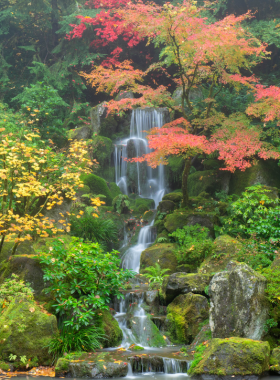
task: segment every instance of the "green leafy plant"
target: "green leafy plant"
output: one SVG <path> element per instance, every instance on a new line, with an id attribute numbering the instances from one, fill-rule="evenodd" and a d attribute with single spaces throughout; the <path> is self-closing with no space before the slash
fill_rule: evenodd
<path id="1" fill-rule="evenodd" d="M 33 295 L 34 291 L 30 286 L 29 284 L 24 282 L 24 281 L 19 279 L 19 276 L 12 274 L 11 278 L 10 279 L 6 279 L 0 286 L 0 306 L 2 309 L 5 304 L 5 308 L 15 297 L 15 296 L 19 296 L 23 298 L 28 298 L 28 299 L 33 301 L 34 297 Z"/>
<path id="2" fill-rule="evenodd" d="M 124 296 L 120 291 L 122 284 L 134 276 L 134 272 L 127 270 L 120 269 L 120 260 L 118 252 L 104 253 L 99 244 L 95 243 L 85 242 L 81 239 L 73 237 L 68 247 L 59 238 L 54 241 L 48 252 L 42 252 L 39 258 L 44 267 L 44 280 L 50 284 L 46 291 L 54 296 L 55 302 L 54 307 L 57 314 L 63 319 L 66 326 L 71 326 L 73 330 L 80 331 L 80 329 L 91 325 L 98 316 L 99 310 L 108 309 L 112 295 L 119 299 Z"/>
<path id="3" fill-rule="evenodd" d="M 86 213 L 85 215 L 78 219 L 75 217 L 71 218 L 71 235 L 81 238 L 85 241 L 89 241 L 96 242 L 100 244 L 106 249 L 108 248 L 110 243 L 116 241 L 118 234 L 117 228 L 113 221 L 109 219 L 98 218 Z"/>
<path id="4" fill-rule="evenodd" d="M 270 329 L 277 326 L 278 325 L 277 321 L 276 321 L 272 318 L 268 319 L 265 322 L 265 324 L 264 329 L 266 333 L 268 333 Z"/>
<path id="5" fill-rule="evenodd" d="M 22 93 L 17 96 L 12 100 L 19 103 L 22 112 L 28 120 L 28 123 L 31 129 L 39 129 L 42 139 L 54 139 L 55 143 L 59 143 L 60 139 L 65 136 L 65 131 L 62 120 L 63 120 L 68 104 L 59 96 L 58 91 L 51 86 L 42 82 L 38 82 L 35 84 L 31 84 L 30 87 L 25 87 Z"/>
<path id="6" fill-rule="evenodd" d="M 24 366 L 27 362 L 27 359 L 25 355 L 24 356 L 20 356 L 20 361 Z"/>
<path id="7" fill-rule="evenodd" d="M 89 351 L 93 351 L 97 349 L 101 348 L 102 341 L 106 338 L 103 330 L 95 325 L 82 328 L 78 330 L 73 330 L 71 326 L 66 326 L 65 324 L 61 324 L 59 331 L 59 333 L 52 338 L 48 346 L 49 349 L 49 353 L 53 355 L 54 360 L 66 353 L 76 351 L 80 352 Z"/>
<path id="8" fill-rule="evenodd" d="M 130 205 L 130 201 L 127 195 L 120 194 L 114 198 L 112 204 L 116 212 L 120 214 L 125 213 L 127 213 L 129 210 Z"/>
<path id="9" fill-rule="evenodd" d="M 165 237 L 159 237 L 157 240 L 158 243 L 164 243 L 168 242 L 168 239 Z"/>
<path id="10" fill-rule="evenodd" d="M 209 237 L 209 229 L 198 224 L 191 226 L 186 226 L 182 229 L 178 229 L 169 235 L 177 244 L 176 256 L 179 263 L 184 263 L 199 266 L 204 259 L 212 254 L 214 246 L 213 241 Z"/>
<path id="11" fill-rule="evenodd" d="M 10 354 L 9 359 L 11 361 L 15 361 L 17 357 L 17 355 Z"/>
<path id="12" fill-rule="evenodd" d="M 164 278 L 169 276 L 169 275 L 165 273 L 171 270 L 169 269 L 161 269 L 159 263 L 155 263 L 155 266 L 146 267 L 145 272 L 149 274 L 145 274 L 145 278 L 146 276 L 149 280 L 150 285 L 154 284 L 155 283 L 160 285 L 161 286 L 163 282 Z"/>

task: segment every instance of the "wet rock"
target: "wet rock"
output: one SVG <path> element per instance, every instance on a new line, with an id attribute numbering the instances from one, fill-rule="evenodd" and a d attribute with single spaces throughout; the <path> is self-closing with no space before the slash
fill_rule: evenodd
<path id="1" fill-rule="evenodd" d="M 189 293 L 191 292 L 196 294 L 200 294 L 204 293 L 206 286 L 208 286 L 211 280 L 211 276 L 207 274 L 189 273 L 184 273 L 175 273 L 164 279 L 162 288 L 162 292 L 164 295 L 166 302 L 169 303 L 173 301 L 178 295 L 183 294 Z"/>
<path id="2" fill-rule="evenodd" d="M 227 271 L 216 273 L 211 281 L 209 286 L 210 306 L 210 325 L 213 337 L 225 338 L 235 336 L 259 340 L 264 336 L 264 330 L 265 322 L 268 317 L 269 307 L 265 293 L 266 283 L 266 279 L 247 265 L 243 263 L 239 263 L 232 261 L 227 265 Z"/>
<path id="3" fill-rule="evenodd" d="M 128 363 L 124 361 L 115 362 L 110 358 L 104 357 L 102 354 L 95 357 L 87 358 L 83 359 L 83 354 L 80 358 L 80 356 L 71 355 L 69 359 L 65 358 L 60 358 L 57 363 L 55 367 L 55 376 L 58 377 L 86 378 L 91 378 L 96 379 L 105 378 L 126 377 L 128 370 Z"/>
<path id="4" fill-rule="evenodd" d="M 147 305 L 152 306 L 157 306 L 159 302 L 158 295 L 158 291 L 156 290 L 153 290 L 145 292 L 145 301 Z"/>
<path id="5" fill-rule="evenodd" d="M 175 203 L 169 200 L 164 200 L 159 203 L 158 209 L 160 213 L 169 213 L 173 212 L 176 206 Z"/>
<path id="6" fill-rule="evenodd" d="M 3 311 L 0 317 L 0 326 L 1 354 L 2 358 L 7 361 L 9 360 L 9 355 L 12 353 L 18 357 L 23 356 L 34 359 L 37 356 L 39 365 L 50 365 L 52 361 L 52 356 L 48 351 L 48 344 L 53 336 L 58 333 L 57 325 L 57 321 L 55 316 L 48 313 L 35 304 L 33 300 L 16 297 Z"/>
<path id="7" fill-rule="evenodd" d="M 174 252 L 175 252 L 176 244 L 167 243 L 163 244 L 157 244 L 153 245 L 142 252 L 140 262 L 140 273 L 145 273 L 145 268 L 150 266 L 154 266 L 155 262 L 159 263 L 162 269 L 170 269 L 170 271 L 166 273 L 169 274 L 176 272 L 177 263 L 177 259 Z"/>
<path id="8" fill-rule="evenodd" d="M 215 239 L 214 243 L 215 247 L 212 255 L 204 260 L 200 267 L 198 271 L 200 273 L 207 274 L 205 273 L 212 274 L 224 270 L 229 262 L 230 261 L 235 259 L 238 252 L 242 247 L 242 244 L 235 239 L 227 235 L 221 235 Z"/>
<path id="9" fill-rule="evenodd" d="M 205 350 L 197 354 L 195 359 L 188 372 L 190 376 L 200 379 L 205 379 L 206 375 L 217 376 L 224 378 L 224 376 L 242 376 L 241 380 L 247 375 L 261 375 L 269 369 L 269 362 L 270 348 L 268 343 L 264 342 L 241 338 L 229 338 L 227 339 L 212 339 L 208 344 L 204 346 Z"/>
<path id="10" fill-rule="evenodd" d="M 215 213 L 211 212 L 198 212 L 184 211 L 180 209 L 171 214 L 166 216 L 164 226 L 167 230 L 170 233 L 174 232 L 177 228 L 181 229 L 185 226 L 190 225 L 200 224 L 201 226 L 209 228 L 211 236 L 214 236 L 214 224 L 217 223 L 217 217 Z"/>
<path id="11" fill-rule="evenodd" d="M 199 331 L 199 325 L 206 320 L 209 316 L 209 307 L 207 299 L 203 296 L 197 294 L 189 293 L 184 295 L 180 295 L 175 298 L 172 303 L 169 304 L 167 308 L 167 316 L 166 323 L 170 338 L 172 342 L 178 342 L 187 344 L 192 342 L 195 337 Z"/>
<path id="12" fill-rule="evenodd" d="M 274 348 L 272 351 L 270 359 L 270 370 L 279 374 L 280 374 L 280 347 L 276 347 L 278 348 Z"/>
<path id="13" fill-rule="evenodd" d="M 106 102 L 102 102 L 102 103 L 92 108 L 90 112 L 91 124 L 91 128 L 94 134 L 98 134 L 100 131 L 102 119 L 104 119 L 106 116 Z"/>
<path id="14" fill-rule="evenodd" d="M 167 345 L 166 341 L 161 334 L 159 330 L 149 317 L 133 316 L 131 323 L 131 330 L 134 336 L 136 337 L 136 341 L 140 343 L 143 347 L 163 347 Z"/>

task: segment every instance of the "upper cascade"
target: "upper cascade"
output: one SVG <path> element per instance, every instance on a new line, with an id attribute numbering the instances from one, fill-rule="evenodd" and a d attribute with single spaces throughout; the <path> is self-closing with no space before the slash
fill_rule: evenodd
<path id="1" fill-rule="evenodd" d="M 169 121 L 169 111 L 165 108 L 140 108 L 132 111 L 130 127 L 130 137 L 117 142 L 115 146 L 115 153 L 114 157 L 115 165 L 115 181 L 124 194 L 135 193 L 142 197 L 154 199 L 155 203 L 155 207 L 157 207 L 164 194 L 165 185 L 164 172 L 164 168 L 161 164 L 157 169 L 153 169 L 145 163 L 133 162 L 128 162 L 127 160 L 135 157 L 139 157 L 152 151 L 148 148 L 148 142 L 145 134 L 153 128 L 160 128 Z"/>

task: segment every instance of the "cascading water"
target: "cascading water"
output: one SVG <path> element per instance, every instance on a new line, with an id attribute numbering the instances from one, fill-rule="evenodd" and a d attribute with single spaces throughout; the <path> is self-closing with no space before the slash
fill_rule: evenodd
<path id="1" fill-rule="evenodd" d="M 160 128 L 168 121 L 167 116 L 169 116 L 166 109 L 147 109 L 138 109 L 133 111 L 130 126 L 130 137 L 119 142 L 115 147 L 115 164 L 116 182 L 124 194 L 136 193 L 141 197 L 150 198 L 154 200 L 156 209 L 163 196 L 165 191 L 164 168 L 161 164 L 156 171 L 145 164 L 126 161 L 134 157 L 139 157 L 150 152 L 144 131 L 148 131 L 155 127 Z M 121 347 L 128 348 L 133 344 L 149 348 L 149 326 L 152 323 L 141 306 L 144 300 L 144 292 L 132 292 L 126 294 L 124 299 L 119 303 L 119 311 L 115 316 L 123 333 L 123 339 Z M 136 245 L 130 248 L 124 253 L 121 266 L 125 269 L 130 269 L 138 273 L 140 269 L 140 260 L 142 252 L 152 244 L 155 240 L 156 236 L 154 226 L 154 220 L 149 225 L 141 228 Z M 159 358 L 159 362 L 151 362 L 144 363 L 142 357 L 140 365 L 142 372 L 153 371 L 157 372 L 174 373 L 172 374 L 185 372 L 184 364 L 177 360 L 166 358 Z M 128 377 L 132 377 L 134 371 L 139 372 L 139 363 L 134 362 L 130 364 Z"/>
<path id="2" fill-rule="evenodd" d="M 144 163 L 135 162 L 137 163 L 128 162 L 127 160 L 135 157 L 139 157 L 150 152 L 146 138 L 146 132 L 156 127 L 161 128 L 168 120 L 169 115 L 165 108 L 152 109 L 150 108 L 133 110 L 131 119 L 130 130 L 130 137 L 116 143 L 114 156 L 115 166 L 115 181 L 125 195 L 132 192 L 137 193 L 139 196 L 155 200 L 155 207 L 157 207 L 163 196 L 165 187 L 164 174 L 164 168 L 161 164 L 158 169 L 153 169 Z"/>

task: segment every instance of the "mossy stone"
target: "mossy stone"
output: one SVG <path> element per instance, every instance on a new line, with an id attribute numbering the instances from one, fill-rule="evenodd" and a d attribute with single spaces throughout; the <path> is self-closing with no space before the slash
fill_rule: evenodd
<path id="1" fill-rule="evenodd" d="M 241 193 L 245 191 L 246 187 L 248 187 L 258 183 L 263 185 L 275 187 L 279 189 L 280 187 L 280 168 L 275 160 L 259 160 L 257 164 L 252 166 L 244 171 L 237 170 L 232 174 L 229 187 L 229 193 L 234 194 L 241 195 Z"/>
<path id="2" fill-rule="evenodd" d="M 122 330 L 120 328 L 117 321 L 116 321 L 108 310 L 104 310 L 101 312 L 102 314 L 101 320 L 102 318 L 101 326 L 105 332 L 106 338 L 103 342 L 103 344 L 104 348 L 111 347 L 116 347 L 121 344 L 123 336 Z"/>
<path id="3" fill-rule="evenodd" d="M 51 365 L 52 357 L 48 352 L 48 344 L 53 336 L 58 333 L 57 325 L 57 321 L 55 316 L 43 311 L 34 301 L 17 297 L 15 298 L 2 313 L 0 317 L 0 327 L 1 355 L 4 360 L 8 360 L 10 354 L 12 353 L 18 357 L 26 355 L 27 359 L 37 357 L 40 365 Z"/>
<path id="4" fill-rule="evenodd" d="M 189 196 L 198 196 L 201 192 L 206 192 L 210 194 L 214 194 L 215 192 L 216 191 L 220 189 L 220 181 L 217 170 L 207 170 L 203 171 L 198 171 L 189 175 L 188 180 L 188 190 Z"/>
<path id="5" fill-rule="evenodd" d="M 162 287 L 162 292 L 167 303 L 167 304 L 173 301 L 178 295 L 183 294 L 191 293 L 198 294 L 203 294 L 205 290 L 206 286 L 208 286 L 211 280 L 211 276 L 207 274 L 191 273 L 186 273 L 178 272 L 180 273 L 175 273 L 164 279 Z"/>
<path id="6" fill-rule="evenodd" d="M 85 185 L 89 186 L 89 187 L 91 191 L 94 195 L 98 195 L 102 194 L 106 197 L 105 201 L 107 206 L 111 206 L 113 198 L 109 188 L 108 187 L 106 182 L 104 179 L 93 174 L 82 174 L 81 179 Z"/>
<path id="7" fill-rule="evenodd" d="M 78 128 L 69 130 L 68 133 L 68 137 L 69 139 L 78 140 L 85 140 L 90 139 L 92 134 L 92 130 L 89 126 L 85 125 Z"/>
<path id="8" fill-rule="evenodd" d="M 177 263 L 177 259 L 174 252 L 176 248 L 176 244 L 166 243 L 164 244 L 155 244 L 151 246 L 142 252 L 140 262 L 140 273 L 145 273 L 145 269 L 150 266 L 154 266 L 155 263 L 158 262 L 162 269 L 167 269 L 171 270 L 166 274 L 171 274 L 176 271 Z"/>
<path id="9" fill-rule="evenodd" d="M 142 345 L 148 347 L 163 347 L 167 345 L 166 341 L 161 334 L 159 330 L 149 317 L 145 318 L 144 322 L 142 317 L 133 316 L 133 322 L 131 325 L 131 330 L 133 334 L 137 339 L 138 342 Z"/>
<path id="10" fill-rule="evenodd" d="M 162 200 L 166 200 L 174 202 L 175 204 L 179 204 L 182 201 L 183 195 L 181 192 L 172 192 L 174 193 L 169 193 L 163 196 Z"/>
<path id="11" fill-rule="evenodd" d="M 160 213 L 172 213 L 174 210 L 176 206 L 175 203 L 169 200 L 162 200 L 159 204 L 158 209 Z"/>
<path id="12" fill-rule="evenodd" d="M 197 294 L 190 293 L 180 295 L 175 298 L 172 303 L 169 304 L 167 308 L 167 316 L 166 323 L 170 338 L 172 342 L 175 342 L 187 344 L 191 343 L 200 330 L 199 326 L 203 322 L 209 318 L 209 307 L 207 299 L 203 296 Z"/>
<path id="13" fill-rule="evenodd" d="M 200 224 L 201 226 L 206 227 L 210 230 L 210 234 L 213 235 L 214 233 L 214 224 L 218 223 L 218 219 L 216 213 L 212 212 L 194 212 L 190 210 L 182 209 L 178 209 L 173 213 L 166 216 L 165 219 L 164 226 L 169 233 L 174 232 L 177 228 L 182 229 L 184 226 Z"/>
<path id="14" fill-rule="evenodd" d="M 120 189 L 116 183 L 115 182 L 111 182 L 109 185 L 109 186 L 111 193 L 112 197 L 115 198 L 117 196 L 122 194 L 121 190 Z"/>
<path id="15" fill-rule="evenodd" d="M 240 375 L 260 375 L 269 370 L 269 364 L 270 348 L 268 343 L 249 339 L 240 338 L 216 339 L 211 340 L 205 348 L 204 352 L 196 356 L 188 373 L 190 376 L 205 375 L 233 376 Z"/>
<path id="16" fill-rule="evenodd" d="M 274 372 L 280 372 L 280 347 L 277 347 L 272 350 L 272 351 L 270 359 L 270 370 Z"/>
<path id="17" fill-rule="evenodd" d="M 214 244 L 215 248 L 214 249 L 213 255 L 206 258 L 200 266 L 198 272 L 204 274 L 209 273 L 207 274 L 212 274 L 224 270 L 229 262 L 230 261 L 235 259 L 238 253 L 242 248 L 242 244 L 238 240 L 233 238 L 228 235 L 221 235 L 215 239 Z"/>
<path id="18" fill-rule="evenodd" d="M 110 166 L 111 160 L 111 153 L 112 155 L 114 149 L 112 141 L 110 138 L 102 136 L 93 136 L 92 142 L 91 145 L 91 154 L 92 158 L 96 160 L 99 164 L 98 172 L 97 173 L 102 175 L 103 171 L 106 167 Z"/>

